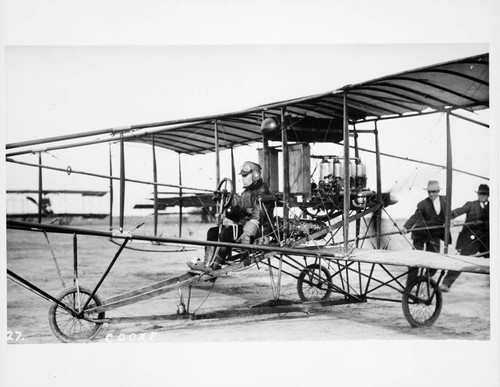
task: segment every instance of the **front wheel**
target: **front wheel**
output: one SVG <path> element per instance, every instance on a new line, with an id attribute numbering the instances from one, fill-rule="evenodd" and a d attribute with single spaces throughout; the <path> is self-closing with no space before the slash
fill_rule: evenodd
<path id="1" fill-rule="evenodd" d="M 311 264 L 303 269 L 300 274 L 297 281 L 297 290 L 299 297 L 302 301 L 314 301 L 325 300 L 330 296 L 332 291 L 331 282 L 331 275 L 327 268 L 318 264 Z"/>
<path id="2" fill-rule="evenodd" d="M 63 342 L 81 342 L 93 339 L 101 329 L 102 323 L 95 322 L 92 320 L 104 318 L 105 312 L 89 314 L 85 313 L 81 314 L 72 313 L 60 305 L 54 302 L 49 309 L 49 324 L 55 336 Z M 82 287 L 69 287 L 63 291 L 55 298 L 70 309 L 79 312 L 86 303 L 92 293 L 90 290 Z M 102 306 L 102 302 L 98 296 L 94 295 L 88 307 Z"/>
<path id="3" fill-rule="evenodd" d="M 410 283 L 408 285 L 403 293 L 402 304 L 403 312 L 405 317 L 412 327 L 417 327 L 430 326 L 436 321 L 440 314 L 442 307 L 442 294 L 441 290 L 435 281 L 434 281 L 427 276 L 420 276 Z"/>

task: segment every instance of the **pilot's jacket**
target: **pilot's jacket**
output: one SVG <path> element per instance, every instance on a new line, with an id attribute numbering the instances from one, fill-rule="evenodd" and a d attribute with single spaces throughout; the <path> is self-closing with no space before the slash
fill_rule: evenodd
<path id="1" fill-rule="evenodd" d="M 265 236 L 271 232 L 271 225 L 273 214 L 274 202 L 269 200 L 270 194 L 268 186 L 260 179 L 245 188 L 239 197 L 236 198 L 235 205 L 240 207 L 239 225 L 243 225 L 243 232 L 248 235 L 255 238 L 261 236 L 261 228 L 263 228 L 264 234 Z"/>

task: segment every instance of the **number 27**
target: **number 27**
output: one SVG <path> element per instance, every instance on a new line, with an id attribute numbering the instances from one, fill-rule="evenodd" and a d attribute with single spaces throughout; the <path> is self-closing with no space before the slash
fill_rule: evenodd
<path id="1" fill-rule="evenodd" d="M 22 335 L 23 334 L 19 331 L 8 331 L 7 334 L 7 341 L 19 341 Z"/>

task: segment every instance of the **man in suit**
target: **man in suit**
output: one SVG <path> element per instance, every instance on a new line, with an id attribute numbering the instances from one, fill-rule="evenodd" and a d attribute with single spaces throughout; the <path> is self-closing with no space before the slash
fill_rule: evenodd
<path id="1" fill-rule="evenodd" d="M 440 253 L 440 240 L 445 240 L 445 233 L 444 229 L 446 204 L 444 196 L 438 195 L 441 189 L 438 181 L 432 180 L 428 182 L 427 189 L 428 197 L 417 204 L 417 208 L 415 212 L 407 221 L 403 227 L 403 232 L 412 231 L 411 237 L 413 241 L 414 249 Z M 418 268 L 412 266 L 408 274 L 407 283 L 409 283 L 418 276 Z M 431 275 L 435 273 L 435 270 L 431 270 Z M 415 229 L 413 232 L 411 229 Z"/>
<path id="2" fill-rule="evenodd" d="M 461 231 L 457 240 L 456 248 L 460 255 L 465 255 L 469 256 L 479 253 L 484 257 L 489 258 L 489 187 L 485 184 L 480 184 L 476 192 L 479 200 L 466 202 L 465 205 L 452 211 L 452 219 L 461 215 L 466 214 L 465 223 Z M 448 292 L 451 286 L 461 273 L 454 271 L 449 271 L 443 281 L 441 288 L 443 292 Z"/>

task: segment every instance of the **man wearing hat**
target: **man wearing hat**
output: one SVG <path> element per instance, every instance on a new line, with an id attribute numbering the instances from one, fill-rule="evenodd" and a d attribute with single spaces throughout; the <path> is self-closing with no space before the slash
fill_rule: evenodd
<path id="1" fill-rule="evenodd" d="M 489 258 L 489 187 L 485 184 L 480 184 L 476 192 L 479 200 L 466 202 L 465 205 L 452 211 L 451 216 L 453 218 L 466 214 L 465 223 L 457 239 L 456 250 L 462 255 L 473 255 L 479 253 L 481 256 Z M 448 292 L 451 286 L 461 273 L 454 271 L 449 271 L 443 281 L 441 288 L 443 292 Z"/>
<path id="2" fill-rule="evenodd" d="M 265 201 L 261 200 L 270 194 L 268 186 L 263 182 L 261 174 L 261 165 L 247 160 L 242 166 L 240 172 L 244 189 L 241 195 L 236 198 L 234 205 L 226 211 L 226 217 L 229 221 L 222 228 L 220 232 L 218 227 L 213 227 L 208 230 L 207 236 L 207 240 L 249 244 L 253 243 L 259 237 L 270 234 L 272 229 L 270 222 L 273 216 L 274 202 Z M 200 270 L 206 272 L 220 269 L 225 260 L 230 253 L 231 249 L 226 247 L 219 247 L 207 246 L 205 249 L 205 255 L 204 262 L 197 260 L 188 263 L 189 267 L 194 270 Z"/>
<path id="3" fill-rule="evenodd" d="M 417 208 L 415 212 L 407 221 L 403 227 L 403 232 L 412 231 L 411 237 L 413 241 L 414 249 L 440 253 L 440 240 L 445 240 L 444 222 L 445 224 L 445 197 L 438 195 L 441 189 L 438 181 L 430 180 L 427 186 L 428 197 L 417 204 Z M 416 278 L 418 274 L 418 268 L 411 268 L 408 274 L 407 283 Z M 452 241 L 450 236 L 449 241 Z"/>

